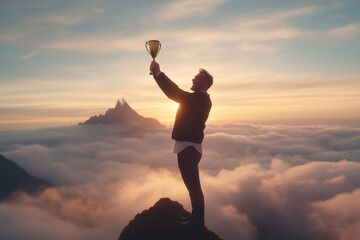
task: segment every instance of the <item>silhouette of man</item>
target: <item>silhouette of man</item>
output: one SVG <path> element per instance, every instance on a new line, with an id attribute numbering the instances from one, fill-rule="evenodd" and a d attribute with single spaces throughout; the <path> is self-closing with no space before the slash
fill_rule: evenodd
<path id="1" fill-rule="evenodd" d="M 154 74 L 154 78 L 161 89 L 167 97 L 180 104 L 178 108 L 172 133 L 172 139 L 175 139 L 174 153 L 177 153 L 178 159 L 178 165 L 184 182 L 188 190 L 190 196 L 192 208 L 192 214 L 190 218 L 184 218 L 182 223 L 188 227 L 203 229 L 205 225 L 204 220 L 204 198 L 200 183 L 198 165 L 202 155 L 202 148 L 201 144 L 203 140 L 204 136 L 205 123 L 208 117 L 212 104 L 207 90 L 213 85 L 213 78 L 205 69 L 199 69 L 199 73 L 193 78 L 191 87 L 192 93 L 182 90 L 161 71 L 159 64 L 155 61 L 151 62 L 150 69 Z"/>

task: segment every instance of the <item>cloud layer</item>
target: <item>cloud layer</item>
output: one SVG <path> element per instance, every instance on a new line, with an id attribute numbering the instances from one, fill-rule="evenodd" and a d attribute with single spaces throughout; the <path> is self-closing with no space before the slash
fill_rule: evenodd
<path id="1" fill-rule="evenodd" d="M 204 154 L 200 164 L 202 184 L 206 200 L 206 221 L 208 226 L 227 239 L 233 240 L 238 239 L 337 239 L 346 240 L 359 234 L 360 215 L 357 211 L 360 186 L 360 129 L 329 126 L 273 126 L 229 124 L 208 126 L 204 146 Z M 0 238 L 55 239 L 93 239 L 116 238 L 126 223 L 137 213 L 150 206 L 161 197 L 166 196 L 179 201 L 189 210 L 190 205 L 187 193 L 177 169 L 176 157 L 172 152 L 172 143 L 169 139 L 170 128 L 160 132 L 132 130 L 118 126 L 74 126 L 63 128 L 0 132 L 0 152 L 34 175 L 51 181 L 56 187 L 35 198 L 19 194 L 14 202 L 0 203 L 0 217 L 5 224 L 0 226 Z"/>

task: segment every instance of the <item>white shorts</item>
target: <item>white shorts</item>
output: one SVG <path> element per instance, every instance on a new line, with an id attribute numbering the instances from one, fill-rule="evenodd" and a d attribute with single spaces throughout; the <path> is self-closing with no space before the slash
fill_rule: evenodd
<path id="1" fill-rule="evenodd" d="M 175 140 L 175 143 L 173 153 L 179 153 L 186 148 L 190 146 L 193 146 L 201 155 L 202 153 L 202 145 L 197 143 L 192 142 L 180 141 Z"/>

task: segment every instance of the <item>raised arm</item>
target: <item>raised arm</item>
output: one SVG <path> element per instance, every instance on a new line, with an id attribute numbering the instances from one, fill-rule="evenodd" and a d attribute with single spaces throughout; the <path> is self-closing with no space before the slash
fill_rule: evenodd
<path id="1" fill-rule="evenodd" d="M 154 74 L 154 78 L 162 91 L 164 92 L 166 96 L 174 101 L 179 102 L 185 101 L 186 97 L 191 94 L 181 89 L 173 82 L 162 72 L 161 73 L 159 65 L 157 62 L 153 61 L 150 66 L 150 70 L 152 70 Z"/>

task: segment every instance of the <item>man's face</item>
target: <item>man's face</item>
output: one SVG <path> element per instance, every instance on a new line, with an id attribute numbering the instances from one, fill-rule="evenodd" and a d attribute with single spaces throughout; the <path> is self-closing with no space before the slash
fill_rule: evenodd
<path id="1" fill-rule="evenodd" d="M 192 81 L 193 83 L 192 88 L 191 86 L 191 90 L 193 90 L 195 92 L 199 91 L 203 91 L 204 89 L 203 90 L 203 85 L 205 77 L 205 73 L 201 73 L 201 72 L 199 73 L 194 77 Z"/>

